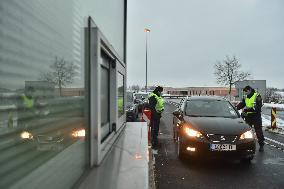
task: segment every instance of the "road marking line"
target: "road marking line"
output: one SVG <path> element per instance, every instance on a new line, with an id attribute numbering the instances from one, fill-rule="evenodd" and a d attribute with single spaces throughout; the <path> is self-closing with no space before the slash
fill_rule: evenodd
<path id="1" fill-rule="evenodd" d="M 265 145 L 266 144 L 270 146 L 275 148 L 284 152 L 284 148 L 284 144 L 275 140 L 265 137 L 264 138 L 269 141 L 280 145 L 283 146 L 283 147 L 280 147 L 273 144 L 271 144 L 265 141 Z"/>
<path id="2" fill-rule="evenodd" d="M 264 136 L 265 139 L 272 142 L 280 145 L 284 147 L 284 144 L 275 140 L 265 137 Z"/>

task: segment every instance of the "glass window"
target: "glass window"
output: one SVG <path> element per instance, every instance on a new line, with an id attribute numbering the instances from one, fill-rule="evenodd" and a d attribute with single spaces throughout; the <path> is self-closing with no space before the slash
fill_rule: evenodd
<path id="1" fill-rule="evenodd" d="M 143 100 L 148 98 L 149 94 L 148 96 L 148 93 L 138 93 L 135 95 L 136 99 L 138 99 Z"/>
<path id="2" fill-rule="evenodd" d="M 109 105 L 110 107 L 109 100 L 109 70 L 106 68 L 102 67 L 101 72 L 101 124 L 102 126 L 108 123 L 109 123 L 110 119 L 109 113 L 110 111 Z"/>
<path id="3" fill-rule="evenodd" d="M 110 74 L 109 69 L 103 66 L 101 66 L 101 93 L 100 97 L 101 103 L 101 129 L 102 141 L 106 138 L 111 131 L 110 128 L 110 94 L 109 90 L 110 90 L 109 82 Z M 103 58 L 103 61 L 109 65 L 108 60 L 107 58 Z"/>
<path id="4" fill-rule="evenodd" d="M 118 72 L 117 81 L 118 97 L 117 102 L 118 100 L 118 117 L 121 117 L 124 113 L 124 75 L 122 75 L 122 74 Z"/>
<path id="5" fill-rule="evenodd" d="M 237 112 L 234 109 L 229 102 L 220 100 L 190 100 L 186 102 L 185 114 L 189 116 L 206 117 L 222 117 L 237 118 L 238 116 Z"/>
<path id="6" fill-rule="evenodd" d="M 0 155 L 0 188 L 71 188 L 85 170 L 87 159 L 85 132 L 87 116 L 84 110 L 85 99 L 84 70 L 84 54 L 81 49 L 85 46 L 81 31 L 83 24 L 83 18 L 79 11 L 75 11 L 77 5 L 70 1 L 59 2 L 55 1 L 6 1 L 0 1 L 1 12 L 0 31 Z M 69 168 L 72 161 L 72 169 Z M 57 6 L 57 11 L 53 8 Z"/>
<path id="7" fill-rule="evenodd" d="M 133 103 L 134 99 L 133 94 L 133 92 L 127 92 L 127 103 Z"/>

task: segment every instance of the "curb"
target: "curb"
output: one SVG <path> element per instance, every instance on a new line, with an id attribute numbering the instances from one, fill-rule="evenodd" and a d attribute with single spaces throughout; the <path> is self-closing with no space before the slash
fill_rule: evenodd
<path id="1" fill-rule="evenodd" d="M 155 180 L 155 176 L 154 172 L 155 168 L 155 162 L 152 150 L 152 149 L 149 145 L 148 149 L 149 155 L 149 164 L 148 162 L 149 170 L 149 189 L 156 189 Z"/>

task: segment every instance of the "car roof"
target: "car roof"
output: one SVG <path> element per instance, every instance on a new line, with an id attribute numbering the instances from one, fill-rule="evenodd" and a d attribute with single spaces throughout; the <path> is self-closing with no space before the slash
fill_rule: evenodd
<path id="1" fill-rule="evenodd" d="M 211 101 L 209 100 L 216 101 L 216 100 L 223 101 L 227 101 L 224 97 L 216 96 L 190 96 L 186 98 L 187 101 L 196 100 L 202 100 Z"/>

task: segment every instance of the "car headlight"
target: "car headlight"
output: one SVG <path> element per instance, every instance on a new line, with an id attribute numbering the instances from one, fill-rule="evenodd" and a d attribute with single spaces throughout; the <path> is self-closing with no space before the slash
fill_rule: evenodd
<path id="1" fill-rule="evenodd" d="M 81 130 L 76 130 L 72 132 L 72 136 L 76 138 L 85 137 L 86 133 L 85 129 L 79 129 Z"/>
<path id="2" fill-rule="evenodd" d="M 33 135 L 30 133 L 26 131 L 23 131 L 21 134 L 21 138 L 24 139 L 33 139 Z"/>
<path id="3" fill-rule="evenodd" d="M 250 131 L 247 131 L 240 136 L 241 141 L 243 139 L 253 139 L 254 137 L 254 135 L 252 130 L 248 130 Z"/>
<path id="4" fill-rule="evenodd" d="M 196 138 L 202 137 L 202 134 L 200 132 L 190 128 L 186 127 L 185 128 L 185 133 L 190 137 L 198 137 Z"/>

